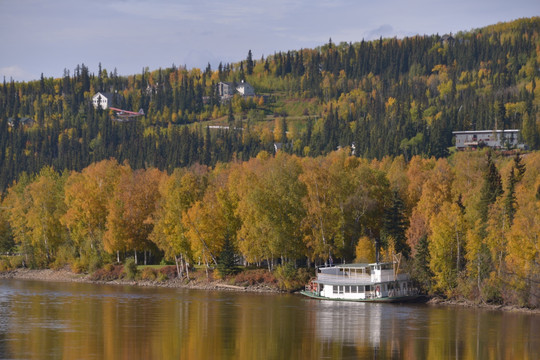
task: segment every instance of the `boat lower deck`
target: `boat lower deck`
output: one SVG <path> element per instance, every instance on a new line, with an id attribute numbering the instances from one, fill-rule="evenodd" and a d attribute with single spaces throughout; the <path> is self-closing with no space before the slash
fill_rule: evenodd
<path id="1" fill-rule="evenodd" d="M 375 297 L 362 299 L 358 298 L 359 299 L 341 298 L 331 298 L 318 295 L 311 291 L 306 291 L 304 290 L 299 293 L 308 297 L 321 300 L 339 301 L 358 302 L 368 302 L 389 303 L 393 303 L 410 302 L 415 301 L 421 297 L 418 295 L 413 295 L 390 297 Z"/>

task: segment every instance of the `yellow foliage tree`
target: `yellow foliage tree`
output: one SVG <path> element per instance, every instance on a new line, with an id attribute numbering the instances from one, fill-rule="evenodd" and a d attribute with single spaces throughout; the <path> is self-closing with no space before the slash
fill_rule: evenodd
<path id="1" fill-rule="evenodd" d="M 371 263 L 375 262 L 375 248 L 372 240 L 368 236 L 364 236 L 359 239 L 355 250 L 356 258 L 356 262 Z"/>

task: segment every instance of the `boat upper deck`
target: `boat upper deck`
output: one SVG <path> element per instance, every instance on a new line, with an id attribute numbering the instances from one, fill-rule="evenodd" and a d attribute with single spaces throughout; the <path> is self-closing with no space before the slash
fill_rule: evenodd
<path id="1" fill-rule="evenodd" d="M 318 283 L 341 285 L 367 285 L 377 283 L 399 281 L 405 281 L 409 280 L 408 274 L 403 274 L 397 273 L 393 263 L 381 263 L 379 264 L 355 264 L 341 265 L 326 267 L 322 267 L 318 269 L 317 279 L 314 281 Z"/>

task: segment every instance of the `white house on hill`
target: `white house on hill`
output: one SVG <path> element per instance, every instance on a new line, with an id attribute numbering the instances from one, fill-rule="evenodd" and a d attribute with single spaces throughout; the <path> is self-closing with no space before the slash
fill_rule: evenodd
<path id="1" fill-rule="evenodd" d="M 92 100 L 94 108 L 96 108 L 100 107 L 104 110 L 113 105 L 113 94 L 104 92 L 105 93 L 98 92 L 93 96 Z"/>
<path id="2" fill-rule="evenodd" d="M 236 90 L 243 96 L 254 96 L 255 94 L 255 92 L 253 86 L 243 80 L 242 81 L 237 87 Z"/>

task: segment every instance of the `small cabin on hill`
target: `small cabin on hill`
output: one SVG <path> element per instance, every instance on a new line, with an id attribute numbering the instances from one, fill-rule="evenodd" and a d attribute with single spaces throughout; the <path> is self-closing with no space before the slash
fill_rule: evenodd
<path id="1" fill-rule="evenodd" d="M 94 108 L 96 108 L 100 107 L 104 110 L 109 108 L 113 103 L 113 96 L 115 96 L 111 93 L 105 92 L 98 92 L 93 96 L 92 101 Z"/>
<path id="2" fill-rule="evenodd" d="M 511 148 L 515 148 L 524 149 L 526 146 L 518 141 L 519 133 L 519 129 L 513 129 L 509 130 L 486 130 L 464 131 L 454 131 L 456 150 L 474 150 L 483 147 L 489 147 L 494 149 Z"/>
<path id="3" fill-rule="evenodd" d="M 10 117 L 12 118 L 8 118 L 8 125 L 11 127 L 13 127 L 17 125 L 18 124 L 23 126 L 32 127 L 35 122 L 32 118 L 28 117 L 16 118 Z"/>
<path id="4" fill-rule="evenodd" d="M 453 44 L 455 40 L 453 36 L 450 34 L 446 34 L 441 37 L 441 42 L 444 44 Z"/>

